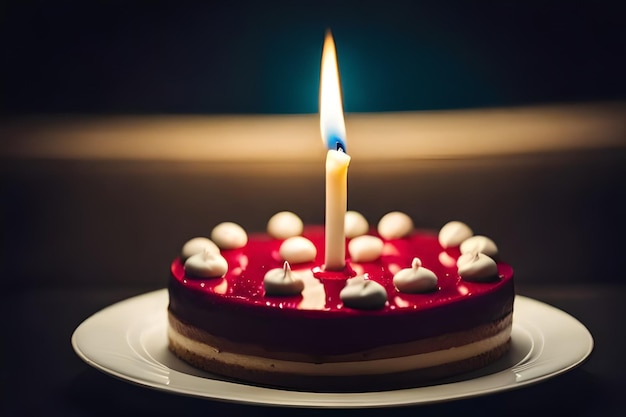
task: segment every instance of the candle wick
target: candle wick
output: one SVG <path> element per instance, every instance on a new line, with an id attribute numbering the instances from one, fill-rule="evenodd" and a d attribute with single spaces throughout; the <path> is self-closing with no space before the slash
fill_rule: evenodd
<path id="1" fill-rule="evenodd" d="M 337 141 L 336 144 L 336 150 L 345 153 L 345 148 L 341 142 Z"/>

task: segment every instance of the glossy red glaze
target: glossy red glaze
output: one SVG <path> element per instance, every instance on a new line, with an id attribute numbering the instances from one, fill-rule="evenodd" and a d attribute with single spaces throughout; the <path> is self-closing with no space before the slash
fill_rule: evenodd
<path id="1" fill-rule="evenodd" d="M 293 271 L 313 274 L 323 286 L 325 295 L 314 303 L 308 298 L 306 310 L 302 308 L 304 296 L 269 297 L 264 294 L 263 277 L 271 268 L 282 268 L 283 262 L 278 253 L 281 242 L 266 235 L 251 235 L 247 246 L 241 249 L 221 251 L 229 265 L 229 271 L 224 278 L 199 279 L 186 276 L 180 259 L 174 260 L 171 266 L 170 293 L 170 311 L 181 320 L 215 335 L 239 342 L 255 344 L 281 350 L 317 354 L 343 354 L 390 344 L 407 342 L 450 332 L 463 330 L 500 319 L 512 311 L 514 292 L 512 267 L 503 263 L 498 264 L 499 278 L 491 282 L 481 283 L 464 281 L 458 276 L 455 264 L 459 254 L 457 250 L 445 252 L 438 242 L 436 234 L 428 232 L 414 233 L 411 237 L 386 241 L 382 256 L 376 262 L 351 264 L 348 258 L 345 272 L 323 272 L 324 230 L 321 226 L 306 227 L 303 235 L 312 241 L 317 249 L 317 258 L 313 263 L 290 265 Z M 387 289 L 388 302 L 383 309 L 371 311 L 356 310 L 344 306 L 339 297 L 346 278 L 364 273 Z M 432 270 L 438 276 L 438 290 L 423 294 L 405 294 L 397 292 L 392 281 L 394 273 L 403 268 L 410 268 L 413 257 L 419 257 L 424 267 Z"/>

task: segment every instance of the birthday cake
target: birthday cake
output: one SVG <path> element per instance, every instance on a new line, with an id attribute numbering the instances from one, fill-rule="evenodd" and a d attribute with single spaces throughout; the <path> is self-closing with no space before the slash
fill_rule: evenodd
<path id="1" fill-rule="evenodd" d="M 172 262 L 169 284 L 168 333 L 170 350 L 180 358 L 198 368 L 237 380 L 279 387 L 320 391 L 357 391 L 406 387 L 467 372 L 488 365 L 503 356 L 509 350 L 514 296 L 513 269 L 499 260 L 497 245 L 487 237 L 476 235 L 462 222 L 449 222 L 438 232 L 417 231 L 407 214 L 393 212 L 385 215 L 373 229 L 359 213 L 347 212 L 345 222 L 347 261 L 343 270 L 326 271 L 324 267 L 324 226 L 304 226 L 294 213 L 280 212 L 270 219 L 267 234 L 248 234 L 236 223 L 223 223 L 213 228 L 210 238 L 193 238 L 185 244 L 179 257 Z"/>

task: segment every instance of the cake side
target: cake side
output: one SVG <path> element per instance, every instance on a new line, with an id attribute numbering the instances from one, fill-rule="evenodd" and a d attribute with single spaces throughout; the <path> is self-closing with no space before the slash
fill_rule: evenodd
<path id="1" fill-rule="evenodd" d="M 172 325 L 168 329 L 169 349 L 180 358 L 197 367 L 214 374 L 224 375 L 235 379 L 283 388 L 298 389 L 326 392 L 335 391 L 342 392 L 396 389 L 410 387 L 478 369 L 483 367 L 501 358 L 509 350 L 511 327 L 509 317 L 502 321 L 510 323 L 493 336 L 482 339 L 476 342 L 447 349 L 418 354 L 406 352 L 406 356 L 372 359 L 366 357 L 359 360 L 341 360 L 337 358 L 329 362 L 311 362 L 288 358 L 279 359 L 265 356 L 255 356 L 227 351 L 222 351 L 216 347 L 182 335 L 178 330 L 180 323 L 170 316 Z M 425 341 L 435 348 L 437 340 Z M 447 340 L 450 345 L 455 339 L 453 335 Z M 192 327 L 191 334 L 195 333 Z"/>
<path id="2" fill-rule="evenodd" d="M 333 355 L 316 352 L 277 350 L 272 346 L 258 344 L 237 342 L 216 336 L 192 325 L 180 321 L 177 317 L 170 313 L 168 316 L 170 337 L 178 340 L 181 345 L 191 346 L 195 342 L 205 345 L 207 349 L 205 354 L 226 359 L 227 354 L 234 354 L 254 358 L 264 358 L 275 368 L 275 364 L 281 362 L 294 362 L 316 365 L 315 367 L 302 366 L 303 371 L 312 374 L 329 373 L 334 374 L 341 373 L 340 368 L 345 368 L 342 364 L 369 361 L 367 373 L 382 373 L 392 369 L 387 362 L 381 361 L 383 365 L 376 371 L 372 365 L 374 361 L 415 356 L 415 361 L 401 363 L 402 368 L 422 368 L 468 357 L 474 356 L 476 351 L 487 350 L 502 343 L 509 338 L 512 324 L 512 313 L 499 320 L 462 331 L 444 334 L 433 337 L 416 339 L 405 343 L 395 344 L 389 343 L 380 345 L 374 348 L 353 351 L 349 353 Z M 352 369 L 350 373 L 362 373 L 364 369 Z M 322 370 L 326 366 L 328 370 Z"/>

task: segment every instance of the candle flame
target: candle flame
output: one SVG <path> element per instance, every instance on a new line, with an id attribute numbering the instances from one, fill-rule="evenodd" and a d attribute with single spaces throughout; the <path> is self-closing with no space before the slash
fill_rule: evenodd
<path id="1" fill-rule="evenodd" d="M 335 44 L 330 29 L 326 33 L 322 55 L 321 73 L 320 82 L 320 127 L 323 142 L 328 149 L 346 151 L 346 133 L 342 101 L 339 72 L 337 61 Z"/>

